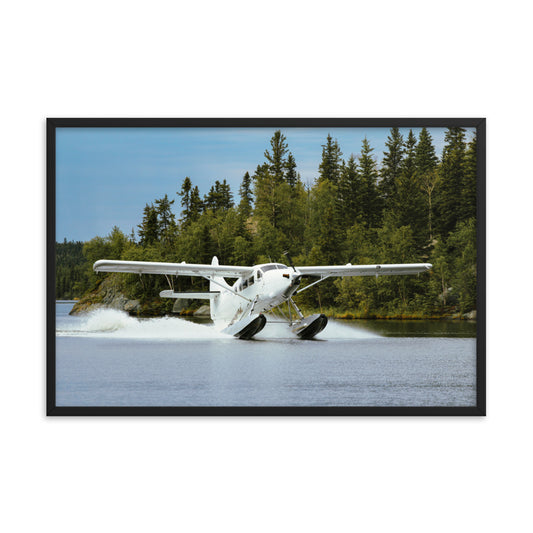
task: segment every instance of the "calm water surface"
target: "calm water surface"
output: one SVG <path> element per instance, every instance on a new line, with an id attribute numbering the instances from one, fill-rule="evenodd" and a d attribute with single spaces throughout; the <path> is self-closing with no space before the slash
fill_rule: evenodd
<path id="1" fill-rule="evenodd" d="M 84 316 L 68 316 L 73 304 L 57 302 L 56 307 L 56 358 L 57 406 L 369 406 L 472 406 L 476 403 L 475 374 L 476 355 L 475 323 L 452 321 L 331 321 L 316 340 L 305 341 L 294 338 L 286 327 L 280 324 L 268 324 L 255 340 L 243 341 L 219 333 L 211 325 L 196 323 L 175 317 L 140 320 L 114 310 L 96 310 Z"/>

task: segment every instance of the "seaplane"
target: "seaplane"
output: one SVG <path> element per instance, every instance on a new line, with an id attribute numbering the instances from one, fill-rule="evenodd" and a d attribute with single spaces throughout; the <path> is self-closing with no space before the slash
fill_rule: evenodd
<path id="1" fill-rule="evenodd" d="M 251 339 L 263 329 L 267 322 L 266 313 L 282 319 L 287 323 L 294 334 L 303 339 L 312 339 L 326 327 L 328 320 L 324 314 L 320 313 L 305 317 L 292 298 L 296 295 L 331 277 L 357 276 L 409 275 L 422 273 L 431 269 L 432 265 L 428 263 L 405 264 L 355 265 L 350 264 L 333 266 L 294 266 L 286 253 L 291 266 L 279 263 L 270 263 L 248 266 L 220 265 L 216 255 L 210 264 L 172 263 L 116 260 L 101 259 L 95 262 L 93 268 L 95 272 L 110 272 L 165 275 L 170 289 L 161 291 L 159 296 L 164 298 L 185 299 L 205 299 L 210 301 L 210 314 L 215 326 L 224 332 L 240 339 Z M 197 276 L 209 280 L 209 290 L 204 292 L 176 292 L 174 282 L 178 276 Z M 319 278 L 300 288 L 302 277 Z M 237 280 L 231 285 L 227 282 L 226 278 Z M 287 314 L 281 309 L 286 306 Z"/>

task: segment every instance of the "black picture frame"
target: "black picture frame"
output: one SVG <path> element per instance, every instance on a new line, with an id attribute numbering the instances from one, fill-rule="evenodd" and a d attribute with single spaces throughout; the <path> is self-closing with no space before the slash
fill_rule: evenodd
<path id="1" fill-rule="evenodd" d="M 46 333 L 47 337 L 46 384 L 46 415 L 51 416 L 173 416 L 177 415 L 198 416 L 410 416 L 486 416 L 486 184 L 486 118 L 481 118 L 47 118 L 47 151 L 47 231 L 47 274 Z M 82 127 L 114 128 L 135 127 L 179 128 L 196 127 L 224 128 L 231 127 L 255 128 L 260 127 L 284 128 L 295 127 L 305 128 L 322 127 L 384 128 L 399 127 L 456 127 L 475 128 L 477 133 L 477 288 L 476 405 L 471 407 L 453 407 L 436 406 L 432 407 L 346 406 L 299 406 L 275 407 L 237 406 L 225 407 L 175 406 L 147 407 L 130 406 L 118 407 L 72 407 L 56 405 L 55 258 L 56 224 L 56 129 L 63 127 L 73 128 Z"/>

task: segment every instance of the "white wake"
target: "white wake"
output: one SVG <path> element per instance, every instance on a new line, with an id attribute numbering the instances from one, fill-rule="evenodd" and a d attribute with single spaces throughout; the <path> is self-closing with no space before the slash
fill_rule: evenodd
<path id="1" fill-rule="evenodd" d="M 201 340 L 212 339 L 232 339 L 232 336 L 222 333 L 219 328 L 211 324 L 200 324 L 176 317 L 166 317 L 147 319 L 140 319 L 133 317 L 122 311 L 110 309 L 97 309 L 78 317 L 71 317 L 56 328 L 56 336 L 74 336 L 143 339 Z M 327 340 L 346 339 L 362 339 L 375 338 L 380 336 L 366 330 L 341 323 L 330 319 L 325 329 L 316 336 L 317 339 Z M 254 337 L 258 339 L 297 339 L 296 335 L 292 332 L 287 324 L 267 322 L 265 328 Z"/>
<path id="2" fill-rule="evenodd" d="M 110 309 L 97 309 L 57 327 L 56 336 L 91 336 L 115 338 L 119 338 L 193 340 L 214 339 L 227 339 L 231 337 L 220 332 L 211 325 L 198 324 L 193 322 L 175 317 L 167 317 L 147 319 L 140 319 L 129 316 L 126 312 Z"/>
<path id="3" fill-rule="evenodd" d="M 317 335 L 316 339 L 328 340 L 347 339 L 366 339 L 379 337 L 379 335 L 360 328 L 347 325 L 328 318 L 328 323 L 324 330 Z M 267 322 L 265 328 L 254 337 L 258 339 L 297 339 L 296 335 L 292 333 L 288 324 Z"/>

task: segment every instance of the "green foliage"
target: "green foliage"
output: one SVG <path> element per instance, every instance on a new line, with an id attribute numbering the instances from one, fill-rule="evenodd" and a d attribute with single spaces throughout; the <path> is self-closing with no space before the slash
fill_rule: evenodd
<path id="1" fill-rule="evenodd" d="M 389 203 L 389 207 L 386 212 L 388 216 L 392 218 L 397 226 L 409 226 L 415 239 L 415 243 L 418 248 L 422 248 L 428 241 L 427 222 L 428 224 L 426 201 L 423 190 L 421 178 L 415 168 L 410 168 L 406 165 L 402 170 L 396 180 L 395 194 Z"/>
<path id="2" fill-rule="evenodd" d="M 127 295 L 131 298 L 145 301 L 157 296 L 160 291 L 166 288 L 166 280 L 161 276 L 155 276 L 132 274 L 113 274 L 120 283 L 122 283 Z M 160 262 L 166 260 L 159 244 L 155 243 L 150 245 L 140 246 L 129 246 L 123 253 L 119 259 L 133 261 L 149 261 Z"/>
<path id="3" fill-rule="evenodd" d="M 239 235 L 235 237 L 233 244 L 233 254 L 231 259 L 231 263 L 244 266 L 252 264 L 254 261 L 254 249 L 250 246 L 250 242 L 243 237 Z"/>
<path id="4" fill-rule="evenodd" d="M 161 240 L 167 243 L 171 246 L 174 241 L 174 236 L 176 228 L 175 217 L 171 210 L 171 206 L 174 204 L 174 200 L 169 201 L 167 194 L 163 198 L 156 200 L 157 228 L 158 234 Z"/>
<path id="5" fill-rule="evenodd" d="M 183 182 L 181 189 L 177 194 L 181 197 L 181 205 L 183 209 L 181 213 L 182 215 L 182 222 L 186 223 L 190 220 L 191 210 L 190 212 L 191 200 L 191 192 L 192 184 L 190 178 L 186 177 Z"/>
<path id="6" fill-rule="evenodd" d="M 138 226 L 139 232 L 138 230 L 141 245 L 150 245 L 157 241 L 159 237 L 159 225 L 157 215 L 157 211 L 153 204 L 146 204 L 143 213 L 143 217 L 142 224 Z"/>
<path id="7" fill-rule="evenodd" d="M 239 210 L 242 216 L 245 220 L 251 215 L 252 211 L 253 202 L 252 181 L 250 175 L 247 171 L 244 176 L 239 190 L 239 194 L 241 199 L 239 205 Z"/>
<path id="8" fill-rule="evenodd" d="M 138 232 L 139 240 L 126 237 L 116 226 L 107 237 L 96 237 L 85 243 L 61 243 L 56 246 L 57 265 L 56 290 L 58 297 L 71 298 L 91 289 L 104 274 L 94 275 L 91 265 L 99 259 L 209 263 L 216 254 L 221 263 L 247 265 L 273 261 L 287 262 L 283 252 L 289 252 L 296 264 L 365 264 L 431 262 L 434 266 L 430 273 L 417 276 L 350 277 L 328 279 L 297 296 L 297 304 L 308 310 L 327 309 L 357 316 L 436 315 L 476 309 L 476 141 L 466 144 L 463 130 L 454 127 L 447 132 L 442 162 L 437 159 L 429 132 L 424 128 L 417 139 L 411 130 L 404 141 L 397 128 L 391 128 L 380 170 L 368 140 L 364 138 L 359 156 L 352 155 L 345 161 L 337 141 L 328 136 L 324 145 L 316 179 L 312 186 L 304 187 L 285 137 L 280 131 L 274 132 L 269 148 L 252 176 L 246 172 L 239 190 L 240 203 L 234 207 L 232 192 L 226 180 L 215 182 L 203 199 L 191 179 L 186 176 L 178 193 L 180 209 L 178 222 L 173 211 L 175 200 L 166 195 L 145 206 Z M 158 298 L 159 292 L 168 287 L 164 276 L 116 274 L 112 279 L 130 298 L 139 298 L 144 313 L 168 312 L 169 303 Z M 206 290 L 204 279 L 180 277 L 173 280 L 176 290 Z M 312 283 L 315 279 L 305 279 L 301 285 Z"/>
<path id="9" fill-rule="evenodd" d="M 433 202 L 434 191 L 438 183 L 439 174 L 437 171 L 438 161 L 433 144 L 431 136 L 426 128 L 423 128 L 420 133 L 418 142 L 416 145 L 414 153 L 414 176 L 416 176 L 416 183 L 422 196 L 423 201 L 417 198 L 418 209 L 422 209 L 417 217 L 417 227 L 415 231 L 419 244 L 425 243 L 430 243 L 433 239 L 433 213 L 434 209 Z"/>
<path id="10" fill-rule="evenodd" d="M 443 151 L 442 162 L 439 168 L 440 178 L 435 200 L 436 222 L 435 226 L 436 232 L 444 238 L 454 229 L 457 223 L 461 220 L 462 206 L 462 188 L 465 180 L 464 176 L 465 152 L 466 147 L 465 142 L 465 131 L 461 128 L 456 127 L 448 129 L 445 138 L 445 146 Z"/>
<path id="11" fill-rule="evenodd" d="M 303 239 L 306 220 L 307 195 L 296 170 L 296 164 L 293 156 L 287 149 L 284 136 L 277 131 L 271 140 L 272 154 L 265 152 L 266 162 L 258 166 L 254 175 L 254 194 L 255 198 L 253 216 L 255 228 L 253 232 L 259 252 L 267 257 L 278 258 L 287 250 L 292 253 L 298 253 Z"/>
<path id="12" fill-rule="evenodd" d="M 319 168 L 319 182 L 326 180 L 336 185 L 339 179 L 340 175 L 341 159 L 342 153 L 336 139 L 334 141 L 328 133 L 326 144 L 322 146 L 322 159 Z"/>
<path id="13" fill-rule="evenodd" d="M 296 170 L 296 162 L 293 155 L 289 153 L 285 164 L 286 170 L 286 174 L 285 179 L 291 188 L 295 187 L 299 181 L 299 176 Z"/>
<path id="14" fill-rule="evenodd" d="M 266 165 L 273 177 L 274 181 L 278 184 L 285 180 L 285 176 L 284 172 L 287 167 L 287 161 L 286 157 L 288 152 L 288 147 L 286 142 L 286 138 L 278 129 L 274 134 L 270 141 L 271 147 L 271 153 L 267 150 L 263 153 L 267 161 Z"/>
<path id="15" fill-rule="evenodd" d="M 457 299 L 461 312 L 467 312 L 476 308 L 476 290 L 477 278 L 476 261 L 477 257 L 476 248 L 476 224 L 475 219 L 471 218 L 466 221 L 459 223 L 456 228 L 449 236 L 447 242 L 448 250 L 448 254 L 451 264 L 451 273 L 450 280 L 452 293 Z"/>
<path id="16" fill-rule="evenodd" d="M 404 151 L 404 147 L 403 138 L 397 127 L 392 128 L 385 144 L 388 149 L 383 155 L 382 166 L 380 172 L 381 180 L 379 186 L 381 196 L 385 201 L 394 196 L 396 188 L 396 182 L 400 175 Z"/>
<path id="17" fill-rule="evenodd" d="M 132 244 L 125 234 L 115 225 L 110 234 L 103 238 L 98 236 L 85 243 L 83 247 L 83 254 L 87 260 L 89 280 L 93 283 L 96 279 L 96 275 L 93 271 L 92 266 L 97 260 L 104 259 L 109 259 L 120 260 L 123 254 Z"/>
<path id="18" fill-rule="evenodd" d="M 426 128 L 423 128 L 420 133 L 418 142 L 415 149 L 415 160 L 416 170 L 418 174 L 424 174 L 433 172 L 437 168 L 438 161 L 432 141 L 432 137 Z"/>
<path id="19" fill-rule="evenodd" d="M 201 198 L 199 191 L 198 186 L 194 186 L 191 191 L 190 195 L 189 206 L 188 221 L 195 222 L 199 218 L 203 211 L 205 207 L 204 203 Z"/>
<path id="20" fill-rule="evenodd" d="M 228 183 L 227 183 L 225 178 L 221 183 L 217 179 L 214 186 L 212 186 L 209 192 L 205 197 L 203 203 L 206 210 L 208 209 L 214 212 L 227 211 L 233 207 L 233 196 Z"/>
<path id="21" fill-rule="evenodd" d="M 476 217 L 477 210 L 476 207 L 476 192 L 477 188 L 476 184 L 477 178 L 477 139 L 476 137 L 469 143 L 465 154 L 464 163 L 463 181 L 461 199 L 461 217 L 463 221 Z"/>
<path id="22" fill-rule="evenodd" d="M 379 278 L 357 277 L 340 278 L 335 282 L 339 292 L 337 302 L 342 308 L 355 310 L 363 314 L 368 314 L 373 311 L 406 313 L 412 309 L 412 303 L 419 287 L 416 278 L 404 276 L 384 276 Z M 416 245 L 413 233 L 409 226 L 397 226 L 393 216 L 387 215 L 384 220 L 384 225 L 378 229 L 366 229 L 362 226 L 357 224 L 350 228 L 347 239 L 347 248 L 352 254 L 351 262 L 356 264 L 407 263 L 419 262 L 416 253 Z"/>
<path id="23" fill-rule="evenodd" d="M 324 180 L 318 182 L 311 192 L 311 219 L 306 238 L 313 243 L 313 251 L 311 255 L 312 259 L 317 264 L 335 264 L 338 260 L 341 245 L 340 238 L 342 237 L 337 230 L 339 224 L 338 217 L 338 213 L 336 208 L 337 188 L 330 180 Z"/>
<path id="24" fill-rule="evenodd" d="M 81 297 L 84 292 L 89 288 L 88 264 L 87 260 L 83 254 L 83 243 L 78 241 L 76 242 L 71 241 L 67 242 L 66 239 L 61 243 L 56 243 L 55 255 L 56 265 L 56 273 L 55 294 L 56 299 L 71 299 Z"/>
<path id="25" fill-rule="evenodd" d="M 369 227 L 377 227 L 380 223 L 382 204 L 378 193 L 377 182 L 378 174 L 376 162 L 372 154 L 373 150 L 370 145 L 366 137 L 362 143 L 362 147 L 358 162 L 358 166 L 361 183 L 361 203 L 363 222 Z"/>

